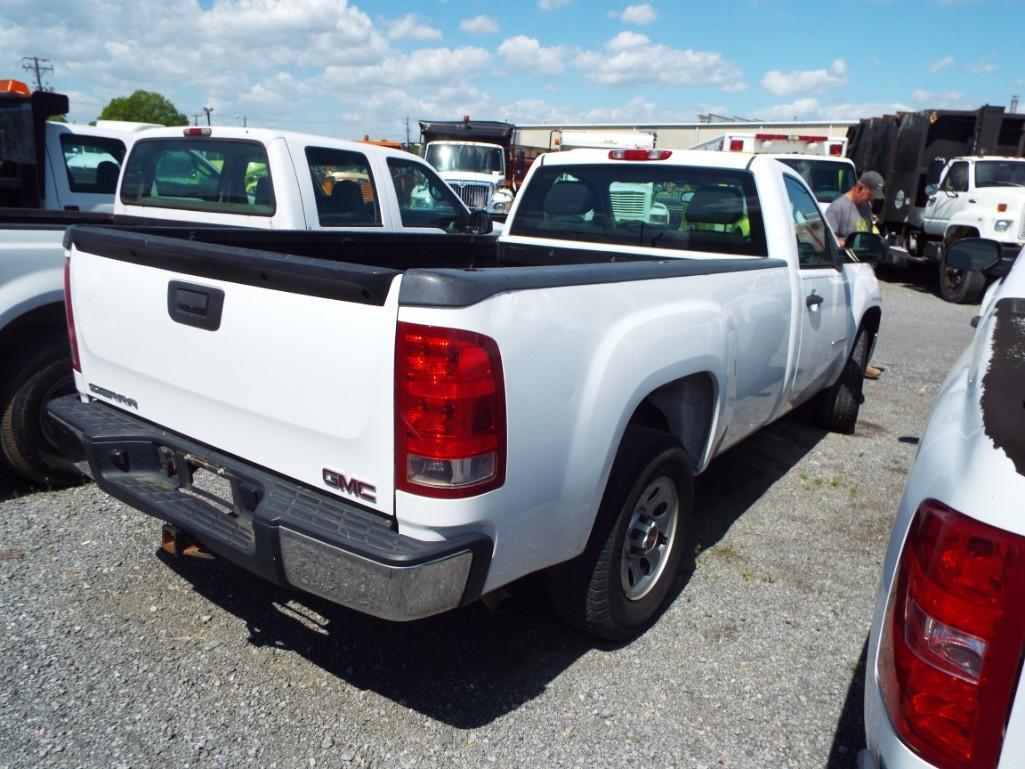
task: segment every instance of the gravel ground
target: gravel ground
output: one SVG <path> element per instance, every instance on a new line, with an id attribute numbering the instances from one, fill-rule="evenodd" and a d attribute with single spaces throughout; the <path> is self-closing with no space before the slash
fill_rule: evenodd
<path id="1" fill-rule="evenodd" d="M 973 308 L 947 305 L 925 288 L 934 282 L 931 272 L 884 283 L 884 323 L 874 361 L 887 369 L 880 381 L 869 383 L 856 435 L 825 434 L 798 416 L 784 419 L 718 459 L 698 481 L 692 549 L 696 557 L 668 610 L 646 634 L 624 646 L 598 645 L 559 624 L 533 580 L 515 585 L 510 600 L 494 611 L 481 605 L 409 625 L 390 624 L 273 587 L 220 561 L 155 556 L 160 524 L 106 497 L 91 485 L 56 492 L 34 491 L 0 477 L 0 597 L 0 769 L 76 767 L 481 767 L 546 767 L 849 768 L 864 740 L 861 711 L 864 652 L 884 545 L 919 435 L 944 374 L 970 338 Z"/>

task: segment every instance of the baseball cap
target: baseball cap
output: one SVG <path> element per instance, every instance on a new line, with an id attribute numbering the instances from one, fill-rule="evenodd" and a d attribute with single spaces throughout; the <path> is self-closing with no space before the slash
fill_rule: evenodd
<path id="1" fill-rule="evenodd" d="M 880 174 L 874 171 L 867 171 L 858 178 L 857 182 L 868 188 L 872 193 L 872 199 L 881 199 L 885 197 L 883 192 L 884 180 Z"/>

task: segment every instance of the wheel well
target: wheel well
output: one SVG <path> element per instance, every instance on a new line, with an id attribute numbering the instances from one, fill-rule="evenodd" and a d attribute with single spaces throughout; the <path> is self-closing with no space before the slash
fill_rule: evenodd
<path id="1" fill-rule="evenodd" d="M 872 307 L 867 310 L 862 318 L 861 327 L 873 335 L 878 333 L 881 320 L 881 310 L 877 307 Z"/>
<path id="2" fill-rule="evenodd" d="M 948 228 L 944 235 L 944 244 L 949 243 L 960 239 L 979 236 L 979 232 L 977 228 L 964 225 L 956 225 Z"/>
<path id="3" fill-rule="evenodd" d="M 637 407 L 630 418 L 630 424 L 641 425 L 669 433 L 683 445 L 694 470 L 703 456 L 710 432 L 715 401 L 715 386 L 713 378 L 707 372 L 687 376 L 663 385 L 646 396 Z"/>
<path id="4" fill-rule="evenodd" d="M 11 322 L 0 331 L 0 355 L 8 355 L 21 348 L 39 342 L 38 334 L 53 331 L 66 333 L 66 320 L 63 302 L 55 302 L 34 309 L 20 316 Z"/>

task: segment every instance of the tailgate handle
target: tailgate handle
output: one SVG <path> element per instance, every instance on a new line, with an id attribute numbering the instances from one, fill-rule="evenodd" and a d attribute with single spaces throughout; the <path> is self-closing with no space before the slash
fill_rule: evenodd
<path id="1" fill-rule="evenodd" d="M 168 285 L 167 307 L 170 317 L 176 322 L 211 331 L 219 330 L 224 300 L 224 291 L 220 289 L 178 281 L 171 281 Z"/>

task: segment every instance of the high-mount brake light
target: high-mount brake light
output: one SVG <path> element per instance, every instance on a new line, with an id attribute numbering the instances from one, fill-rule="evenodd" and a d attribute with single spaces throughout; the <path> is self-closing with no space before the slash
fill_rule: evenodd
<path id="1" fill-rule="evenodd" d="M 673 153 L 669 150 L 663 150 L 653 149 L 649 150 L 641 149 L 614 149 L 609 151 L 609 159 L 640 161 L 649 160 L 664 160 L 669 158 Z"/>
<path id="2" fill-rule="evenodd" d="M 829 155 L 834 156 L 842 156 L 843 152 L 843 148 L 842 144 L 834 143 L 829 145 Z"/>
<path id="3" fill-rule="evenodd" d="M 0 82 L 0 97 L 16 96 L 23 97 L 30 97 L 31 93 L 30 89 L 24 82 L 12 79 L 2 79 Z"/>
<path id="4" fill-rule="evenodd" d="M 212 135 L 212 131 L 211 127 L 186 127 L 183 131 L 183 136 L 208 136 Z"/>
<path id="5" fill-rule="evenodd" d="M 822 143 L 828 140 L 828 136 L 806 135 L 800 135 L 796 138 L 800 141 L 808 143 Z"/>
<path id="6" fill-rule="evenodd" d="M 64 286 L 65 308 L 66 321 L 73 369 L 81 373 L 81 368 L 72 301 L 70 273 L 71 267 L 71 258 L 69 254 L 65 257 L 64 270 Z"/>
<path id="7" fill-rule="evenodd" d="M 731 139 L 729 145 L 729 151 L 743 151 L 744 143 L 742 139 Z"/>
<path id="8" fill-rule="evenodd" d="M 397 331 L 395 372 L 396 402 L 395 431 L 396 489 L 424 496 L 452 498 L 474 496 L 504 484 L 506 455 L 506 420 L 503 371 L 498 346 L 492 338 L 469 331 L 399 322 Z"/>
<path id="9" fill-rule="evenodd" d="M 1025 592 L 1025 537 L 978 522 L 936 501 L 928 500 L 918 508 L 902 551 L 881 633 L 878 672 L 880 687 L 889 717 L 903 743 L 939 769 L 994 769 L 999 758 L 1012 697 L 1019 678 L 1025 634 L 1025 614 L 1019 608 Z"/>

